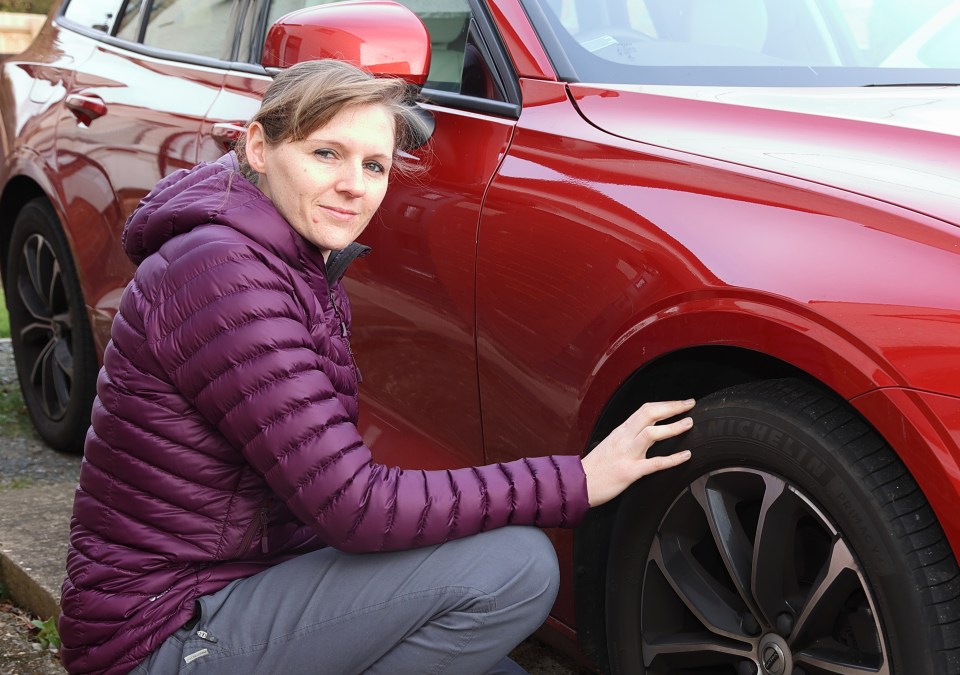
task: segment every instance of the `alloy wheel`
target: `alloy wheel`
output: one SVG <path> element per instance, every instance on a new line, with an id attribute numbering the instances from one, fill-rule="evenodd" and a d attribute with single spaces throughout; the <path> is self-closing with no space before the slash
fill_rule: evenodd
<path id="1" fill-rule="evenodd" d="M 60 421 L 67 414 L 74 377 L 74 361 L 71 341 L 73 328 L 61 266 L 54 250 L 45 237 L 35 233 L 26 238 L 20 252 L 21 260 L 16 281 L 16 291 L 25 315 L 14 325 L 19 325 L 19 342 L 29 369 L 29 382 L 48 419 Z"/>
<path id="2" fill-rule="evenodd" d="M 668 508 L 650 548 L 642 595 L 641 618 L 644 662 L 649 672 L 724 672 L 742 675 L 890 674 L 883 631 L 865 574 L 848 544 L 821 510 L 800 489 L 770 472 L 747 468 L 728 468 L 707 473 L 693 481 Z"/>

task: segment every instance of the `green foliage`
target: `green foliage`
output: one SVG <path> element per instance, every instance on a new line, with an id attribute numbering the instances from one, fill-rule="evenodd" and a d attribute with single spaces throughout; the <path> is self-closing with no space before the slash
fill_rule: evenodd
<path id="1" fill-rule="evenodd" d="M 23 400 L 21 392 L 17 381 L 7 382 L 0 380 L 0 437 L 8 438 L 12 436 L 31 436 L 35 433 Z"/>
<path id="2" fill-rule="evenodd" d="M 9 317 L 4 296 L 2 290 L 0 290 L 0 338 L 6 338 L 10 337 L 10 330 Z"/>
<path id="3" fill-rule="evenodd" d="M 27 13 L 42 14 L 46 15 L 52 7 L 59 0 L 0 0 L 0 12 Z"/>
<path id="4" fill-rule="evenodd" d="M 52 616 L 45 621 L 37 619 L 32 620 L 33 626 L 38 630 L 37 639 L 42 648 L 57 650 L 61 645 L 61 640 L 57 628 L 56 621 L 56 617 Z"/>

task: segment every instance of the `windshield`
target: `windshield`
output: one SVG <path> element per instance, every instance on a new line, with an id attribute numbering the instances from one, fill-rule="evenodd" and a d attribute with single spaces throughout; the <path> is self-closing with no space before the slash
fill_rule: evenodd
<path id="1" fill-rule="evenodd" d="M 568 81 L 629 84 L 730 85 L 757 86 L 848 86 L 914 84 L 955 84 L 960 82 L 960 0 L 525 0 L 524 4 L 560 76 Z"/>

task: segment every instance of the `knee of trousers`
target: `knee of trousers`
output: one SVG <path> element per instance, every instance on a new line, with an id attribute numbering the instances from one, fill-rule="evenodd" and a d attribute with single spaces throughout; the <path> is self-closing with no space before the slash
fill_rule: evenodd
<path id="1" fill-rule="evenodd" d="M 498 595 L 498 605 L 502 606 L 507 604 L 526 605 L 535 613 L 546 616 L 553 604 L 559 587 L 559 566 L 555 550 L 549 538 L 536 527 L 512 526 L 485 533 L 493 536 L 485 543 L 491 566 L 496 569 L 502 581 L 502 587 Z"/>

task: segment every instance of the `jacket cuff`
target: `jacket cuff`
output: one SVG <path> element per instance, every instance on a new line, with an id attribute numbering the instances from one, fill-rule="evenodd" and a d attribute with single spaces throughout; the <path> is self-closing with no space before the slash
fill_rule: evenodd
<path id="1" fill-rule="evenodd" d="M 580 457 L 575 455 L 556 455 L 552 458 L 559 469 L 563 488 L 564 510 L 564 521 L 562 526 L 572 528 L 578 526 L 583 520 L 590 507 L 588 499 L 585 474 Z"/>

